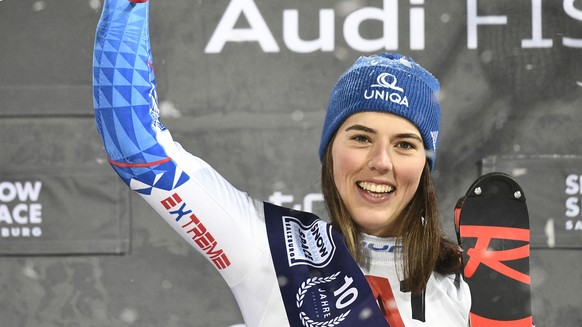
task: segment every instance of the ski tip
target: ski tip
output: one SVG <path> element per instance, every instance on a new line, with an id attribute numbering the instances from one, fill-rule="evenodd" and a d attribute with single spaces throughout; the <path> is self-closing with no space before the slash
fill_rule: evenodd
<path id="1" fill-rule="evenodd" d="M 492 173 L 488 173 L 481 176 L 472 184 L 465 195 L 465 198 L 469 197 L 492 196 L 505 192 L 507 192 L 513 200 L 517 200 L 522 202 L 526 202 L 526 199 L 523 190 L 514 178 L 507 174 L 499 172 L 494 172 Z"/>

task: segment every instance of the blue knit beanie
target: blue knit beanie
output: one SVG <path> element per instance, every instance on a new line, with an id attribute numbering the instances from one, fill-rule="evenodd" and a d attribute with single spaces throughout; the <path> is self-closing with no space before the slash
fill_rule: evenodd
<path id="1" fill-rule="evenodd" d="M 320 160 L 323 161 L 323 156 L 330 140 L 341 124 L 350 116 L 356 113 L 370 111 L 391 113 L 407 119 L 417 127 L 421 134 L 428 157 L 430 168 L 433 169 L 436 156 L 436 150 L 440 125 L 440 108 L 437 96 L 440 87 L 437 79 L 429 72 L 409 58 L 393 53 L 384 53 L 367 57 L 362 56 L 341 76 L 331 93 L 323 129 L 319 150 Z"/>

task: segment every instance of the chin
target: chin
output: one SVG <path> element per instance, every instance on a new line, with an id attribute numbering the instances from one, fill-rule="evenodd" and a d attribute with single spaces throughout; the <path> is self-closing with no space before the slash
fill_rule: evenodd
<path id="1" fill-rule="evenodd" d="M 365 233 L 369 235 L 380 236 L 388 236 L 387 227 L 388 223 L 372 223 L 368 221 L 369 222 L 365 222 L 358 224 L 360 230 Z"/>

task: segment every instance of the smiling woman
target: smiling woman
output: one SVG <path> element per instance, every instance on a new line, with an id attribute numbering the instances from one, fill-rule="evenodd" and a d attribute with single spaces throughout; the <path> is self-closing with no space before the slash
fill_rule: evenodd
<path id="1" fill-rule="evenodd" d="M 458 274 L 461 269 L 460 250 L 457 245 L 445 238 L 440 226 L 438 207 L 430 173 L 434 165 L 440 124 L 440 107 L 436 96 L 439 89 L 439 83 L 434 77 L 411 59 L 397 54 L 383 54 L 369 57 L 362 57 L 342 75 L 331 94 L 320 146 L 320 154 L 322 161 L 322 188 L 333 225 L 343 232 L 348 248 L 356 260 L 363 266 L 366 274 L 375 274 L 373 266 L 366 268 L 372 254 L 361 246 L 362 242 L 371 243 L 369 237 L 376 237 L 373 243 L 384 242 L 382 248 L 401 248 L 401 255 L 393 258 L 400 273 L 398 285 L 414 293 L 425 293 L 435 271 L 445 274 Z M 379 92 L 396 94 L 399 96 L 368 96 Z M 393 101 L 392 98 L 405 99 L 405 101 Z"/>
<path id="2" fill-rule="evenodd" d="M 374 112 L 362 112 L 350 116 L 339 128 L 332 147 L 333 177 L 340 196 L 345 204 L 347 209 L 358 228 L 367 234 L 379 236 L 400 236 L 399 217 L 417 190 L 426 160 L 424 147 L 420 134 L 414 125 L 405 119 L 391 114 Z"/>
<path id="3" fill-rule="evenodd" d="M 235 188 L 208 164 L 179 145 L 160 121 L 148 27 L 148 3 L 107 0 L 97 30 L 94 54 L 94 91 L 95 119 L 112 167 L 129 187 L 141 195 L 164 220 L 194 249 L 211 262 L 232 290 L 248 327 L 321 326 L 348 327 L 467 326 L 470 304 L 469 289 L 460 276 L 460 248 L 442 236 L 430 171 L 434 165 L 439 127 L 440 110 L 436 95 L 439 83 L 433 76 L 409 58 L 396 54 L 384 54 L 360 58 L 340 79 L 331 94 L 321 139 L 322 187 L 332 220 L 332 225 L 310 213 L 293 210 L 258 200 Z"/>

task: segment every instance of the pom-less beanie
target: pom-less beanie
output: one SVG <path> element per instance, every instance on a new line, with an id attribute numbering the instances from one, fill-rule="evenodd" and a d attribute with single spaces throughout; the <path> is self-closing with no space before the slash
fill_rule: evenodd
<path id="1" fill-rule="evenodd" d="M 367 57 L 362 56 L 341 76 L 331 93 L 323 129 L 319 150 L 320 160 L 323 160 L 323 156 L 330 140 L 342 123 L 350 116 L 356 113 L 370 111 L 391 113 L 402 117 L 408 120 L 416 126 L 420 132 L 428 155 L 428 159 L 431 170 L 434 166 L 440 123 L 440 108 L 437 96 L 440 87 L 437 79 L 429 72 L 409 58 L 396 53 L 384 53 Z"/>

